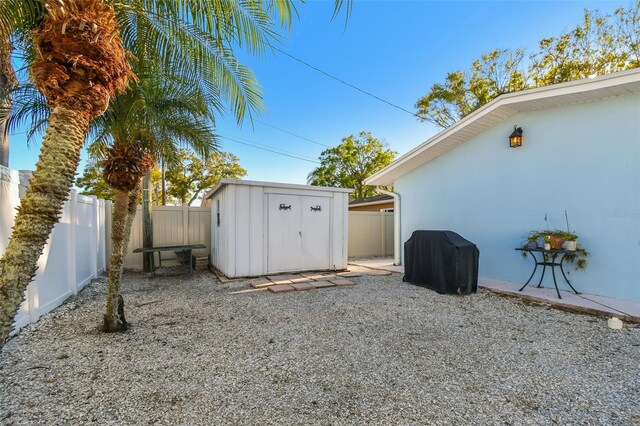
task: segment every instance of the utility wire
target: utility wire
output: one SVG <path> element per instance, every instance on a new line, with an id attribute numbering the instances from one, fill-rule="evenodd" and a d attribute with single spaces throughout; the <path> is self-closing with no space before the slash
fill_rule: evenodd
<path id="1" fill-rule="evenodd" d="M 284 156 L 300 160 L 317 164 L 321 164 L 319 162 L 294 155 L 288 154 L 274 150 L 266 148 L 256 145 L 249 143 L 243 142 L 236 139 L 224 136 L 220 136 L 221 138 L 237 143 L 273 153 L 275 154 Z"/>
<path id="2" fill-rule="evenodd" d="M 312 65 L 272 45 L 273 49 L 306 66 L 314 70 L 323 74 L 328 77 L 337 81 L 360 92 L 377 100 L 387 104 L 408 114 L 409 114 L 415 118 L 416 114 L 404 108 L 386 100 L 379 97 L 367 91 L 360 88 L 324 71 L 323 70 Z"/>
<path id="3" fill-rule="evenodd" d="M 304 154 L 299 153 L 290 151 L 280 148 L 274 147 L 274 146 L 262 143 L 251 140 L 237 136 L 231 135 L 226 135 L 223 133 L 217 133 L 220 135 L 231 139 L 243 141 L 249 143 L 269 149 L 273 149 L 277 151 L 300 157 L 306 158 L 310 160 L 314 160 L 315 162 L 315 157 Z"/>
<path id="4" fill-rule="evenodd" d="M 257 119 L 253 120 L 264 125 L 285 133 L 296 137 L 301 139 L 315 144 L 321 146 L 328 148 L 332 148 L 330 146 L 310 139 L 305 137 L 286 130 L 272 125 Z"/>

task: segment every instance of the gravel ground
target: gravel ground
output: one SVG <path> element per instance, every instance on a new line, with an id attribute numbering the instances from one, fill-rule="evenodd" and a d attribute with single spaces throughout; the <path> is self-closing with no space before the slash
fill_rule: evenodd
<path id="1" fill-rule="evenodd" d="M 248 281 L 221 284 L 208 271 L 195 274 L 151 279 L 135 273 L 125 273 L 124 292 L 131 329 L 123 334 L 100 334 L 97 329 L 105 301 L 105 278 L 97 279 L 81 293 L 9 341 L 0 356 L 0 421 L 5 425 L 106 424 L 174 425 L 179 424 L 452 424 L 601 424 L 640 425 L 640 328 L 629 327 L 620 332 L 607 329 L 606 320 L 539 307 L 483 291 L 470 297 L 446 296 L 401 282 L 401 275 L 354 277 L 355 286 L 274 295 L 264 291 L 248 291 Z"/>

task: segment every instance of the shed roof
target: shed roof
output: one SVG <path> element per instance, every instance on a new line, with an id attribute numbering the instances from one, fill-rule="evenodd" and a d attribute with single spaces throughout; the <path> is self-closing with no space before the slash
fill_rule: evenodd
<path id="1" fill-rule="evenodd" d="M 366 185 L 392 185 L 395 179 L 443 154 L 514 115 L 521 112 L 538 110 L 589 102 L 640 93 L 640 68 L 605 75 L 505 94 L 498 97 L 411 150 L 365 180 Z"/>
<path id="2" fill-rule="evenodd" d="M 336 192 L 349 193 L 353 192 L 353 189 L 345 188 L 328 187 L 307 185 L 283 183 L 262 181 L 237 180 L 231 179 L 221 179 L 218 184 L 206 198 L 210 199 L 225 186 L 230 185 L 258 186 L 276 188 L 297 189 L 319 191 Z"/>
<path id="3" fill-rule="evenodd" d="M 378 204 L 387 203 L 395 199 L 390 195 L 384 194 L 380 194 L 382 195 L 377 195 L 370 197 L 356 199 L 349 201 L 349 206 L 361 205 L 365 205 Z"/>

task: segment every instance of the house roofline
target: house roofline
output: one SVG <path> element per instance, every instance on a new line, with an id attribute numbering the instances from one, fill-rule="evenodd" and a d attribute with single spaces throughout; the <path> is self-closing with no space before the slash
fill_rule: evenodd
<path id="1" fill-rule="evenodd" d="M 382 200 L 377 201 L 367 202 L 351 204 L 347 204 L 349 208 L 354 207 L 360 207 L 376 205 L 385 204 L 389 204 L 389 203 L 393 204 L 394 202 L 393 198 Z"/>
<path id="2" fill-rule="evenodd" d="M 404 174 L 467 141 L 471 138 L 521 112 L 551 108 L 595 101 L 640 93 L 640 68 L 605 75 L 535 88 L 501 95 L 419 145 L 397 159 L 388 166 L 367 178 L 365 184 L 374 186 L 393 185 L 394 180 Z"/>

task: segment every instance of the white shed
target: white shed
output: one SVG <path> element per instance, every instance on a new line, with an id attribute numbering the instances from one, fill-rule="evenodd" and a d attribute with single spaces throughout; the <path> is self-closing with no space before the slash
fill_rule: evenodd
<path id="1" fill-rule="evenodd" d="M 250 277 L 285 272 L 321 270 L 339 270 L 347 268 L 348 240 L 348 194 L 353 190 L 290 184 L 223 179 L 210 195 L 212 220 L 211 264 L 227 277 Z"/>

